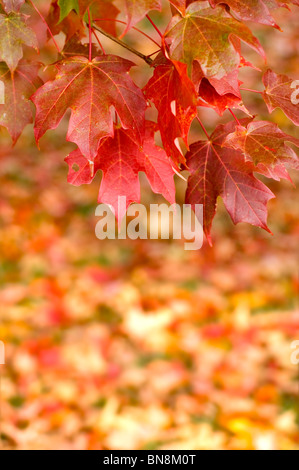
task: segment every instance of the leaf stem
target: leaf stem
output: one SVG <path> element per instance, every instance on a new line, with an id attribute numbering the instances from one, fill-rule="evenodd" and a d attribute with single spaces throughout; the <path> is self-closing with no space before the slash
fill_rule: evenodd
<path id="1" fill-rule="evenodd" d="M 149 57 L 149 58 L 158 53 L 162 50 L 160 49 L 148 55 L 147 57 Z"/>
<path id="2" fill-rule="evenodd" d="M 46 26 L 51 37 L 57 50 L 60 55 L 61 53 L 61 51 L 57 43 L 51 30 L 44 17 L 35 5 L 32 0 L 29 0 L 30 3 L 35 10 L 38 14 L 43 22 Z"/>
<path id="3" fill-rule="evenodd" d="M 101 28 L 97 26 L 94 25 L 93 28 L 119 45 L 128 50 L 132 53 L 136 55 L 145 61 L 147 64 L 152 65 L 153 60 L 149 57 L 143 54 L 132 47 L 128 45 L 119 39 L 113 36 Z"/>
<path id="4" fill-rule="evenodd" d="M 163 36 L 163 35 L 160 30 L 159 30 L 155 24 L 151 19 L 148 14 L 147 16 L 146 14 L 146 17 L 152 25 L 162 39 L 164 39 Z"/>
<path id="5" fill-rule="evenodd" d="M 199 117 L 198 115 L 197 118 L 197 119 L 204 132 L 210 142 L 210 137 L 205 127 Z"/>
<path id="6" fill-rule="evenodd" d="M 92 30 L 92 31 L 102 51 L 105 56 L 106 54 L 106 53 L 102 44 L 99 38 L 94 29 L 93 27 Z"/>
<path id="7" fill-rule="evenodd" d="M 260 91 L 246 88 L 240 88 L 240 90 L 245 91 L 252 92 L 260 94 L 264 94 L 262 93 L 264 92 Z"/>
<path id="8" fill-rule="evenodd" d="M 92 60 L 92 34 L 91 19 L 90 14 L 90 10 L 89 6 L 87 10 L 88 14 L 88 18 L 89 38 L 89 62 L 93 61 Z"/>
<path id="9" fill-rule="evenodd" d="M 154 43 L 159 47 L 160 47 L 160 44 L 151 37 L 141 30 L 135 27 L 132 28 L 132 29 L 138 32 L 146 37 Z M 98 18 L 100 19 L 95 19 L 92 21 L 111 21 L 119 23 L 125 25 L 127 25 L 127 23 L 123 21 L 116 19 L 104 18 L 102 19 Z"/>
<path id="10" fill-rule="evenodd" d="M 241 125 L 241 124 L 239 120 L 234 113 L 231 108 L 228 108 L 229 111 L 232 115 L 235 120 L 240 127 Z"/>

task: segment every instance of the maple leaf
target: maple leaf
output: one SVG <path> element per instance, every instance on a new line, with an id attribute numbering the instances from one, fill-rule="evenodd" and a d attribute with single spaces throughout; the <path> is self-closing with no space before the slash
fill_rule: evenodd
<path id="1" fill-rule="evenodd" d="M 200 84 L 198 93 L 200 98 L 199 102 L 199 106 L 204 106 L 213 108 L 221 117 L 228 108 L 237 108 L 249 115 L 249 113 L 244 105 L 243 105 L 241 96 L 239 92 L 235 94 L 231 93 L 225 93 L 221 95 L 217 91 L 205 77 Z"/>
<path id="2" fill-rule="evenodd" d="M 198 105 L 213 108 L 218 114 L 222 115 L 227 108 L 237 108 L 248 114 L 250 114 L 243 104 L 239 86 L 241 82 L 238 79 L 238 68 L 225 77 L 220 80 L 213 78 L 205 78 L 199 63 L 196 59 L 193 63 L 192 72 L 192 80 L 199 95 Z"/>
<path id="3" fill-rule="evenodd" d="M 25 2 L 25 0 L 1 0 L 1 2 L 6 13 L 17 12 L 19 11 L 21 7 Z"/>
<path id="4" fill-rule="evenodd" d="M 237 18 L 242 21 L 252 21 L 263 24 L 275 27 L 275 28 L 280 29 L 273 18 L 270 12 L 269 8 L 267 4 L 267 0 L 248 0 L 244 1 L 236 0 L 210 0 L 210 4 L 214 7 L 220 4 L 224 4 L 229 6 L 233 11 Z"/>
<path id="5" fill-rule="evenodd" d="M 240 85 L 243 83 L 239 81 L 239 68 L 250 67 L 260 72 L 262 71 L 249 62 L 245 60 L 241 53 L 241 41 L 237 37 L 233 36 L 230 39 L 235 49 L 240 56 L 240 62 L 239 67 L 235 69 L 225 76 L 220 79 L 213 77 L 209 77 L 208 79 L 210 83 L 216 90 L 218 94 L 223 95 L 228 94 L 232 94 L 236 96 L 240 96 Z M 192 67 L 192 80 L 198 88 L 201 81 L 205 76 L 202 70 L 198 61 L 194 59 Z"/>
<path id="6" fill-rule="evenodd" d="M 263 82 L 266 88 L 263 94 L 266 104 L 270 113 L 276 108 L 280 108 L 294 124 L 299 125 L 299 81 L 294 80 L 285 75 L 279 75 L 269 69 L 263 76 Z"/>
<path id="7" fill-rule="evenodd" d="M 125 0 L 125 4 L 127 20 L 127 25 L 125 30 L 122 35 L 123 36 L 133 27 L 146 16 L 147 13 L 152 10 L 156 10 L 161 11 L 161 0 Z"/>
<path id="8" fill-rule="evenodd" d="M 112 20 L 117 18 L 117 17 L 120 12 L 118 8 L 113 4 L 111 0 L 92 0 L 94 1 L 86 0 L 79 0 L 79 11 L 82 16 L 87 13 L 86 11 L 89 6 L 90 10 L 91 18 L 101 20 L 99 24 L 100 27 L 111 35 L 115 36 L 117 35 L 116 28 L 116 22 L 112 21 L 103 21 L 106 19 Z"/>
<path id="9" fill-rule="evenodd" d="M 46 19 L 48 25 L 53 35 L 56 35 L 62 32 L 66 35 L 66 42 L 67 44 L 75 35 L 77 38 L 81 38 L 85 36 L 85 27 L 80 18 L 74 11 L 70 11 L 66 17 L 60 21 L 60 9 L 57 1 L 52 2 L 48 15 Z M 48 31 L 48 37 L 51 37 L 49 33 Z"/>
<path id="10" fill-rule="evenodd" d="M 24 61 L 21 61 L 16 69 L 12 73 L 5 63 L 0 63 L 0 80 L 4 85 L 5 94 L 4 97 L 4 104 L 0 104 L 0 125 L 6 127 L 10 134 L 14 143 L 16 142 L 26 125 L 33 122 L 32 109 L 29 100 L 30 97 L 43 82 L 38 76 L 38 71 L 40 67 L 40 64 L 35 64 Z"/>
<path id="11" fill-rule="evenodd" d="M 185 15 L 186 9 L 186 0 L 169 0 L 170 3 L 183 15 Z"/>
<path id="12" fill-rule="evenodd" d="M 131 203 L 140 201 L 140 186 L 138 176 L 138 172 L 145 172 L 152 189 L 156 193 L 161 193 L 171 204 L 175 204 L 175 196 L 174 173 L 169 159 L 163 149 L 155 145 L 154 136 L 155 125 L 147 121 L 147 128 L 142 148 L 137 144 L 133 134 L 120 128 L 116 129 L 114 137 L 102 139 L 94 165 L 94 171 L 91 171 L 89 162 L 83 156 L 79 150 L 73 151 L 66 159 L 69 169 L 68 182 L 76 186 L 92 182 L 97 171 L 102 170 L 103 176 L 98 201 L 112 206 L 119 221 L 123 218 L 128 207 Z M 118 209 L 118 196 L 126 197 L 127 206 L 119 214 Z M 77 167 L 77 172 L 73 167 Z"/>
<path id="13" fill-rule="evenodd" d="M 87 58 L 89 57 L 89 45 L 88 43 L 82 44 L 80 40 L 80 36 L 76 35 L 74 35 L 66 42 L 64 47 L 63 49 L 63 53 L 64 57 L 71 56 L 83 56 Z M 96 48 L 95 44 L 92 44 L 92 56 L 94 57 L 98 55 L 100 51 Z"/>
<path id="14" fill-rule="evenodd" d="M 233 131 L 237 123 L 233 122 L 218 126 L 208 141 L 200 141 L 191 145 L 190 150 L 186 156 L 187 164 L 191 174 L 189 178 L 186 196 L 186 202 L 194 207 L 195 204 L 202 204 L 204 217 L 204 231 L 211 245 L 211 229 L 213 220 L 216 213 L 217 199 L 220 195 L 234 223 L 246 222 L 269 231 L 267 224 L 267 202 L 274 197 L 273 193 L 253 175 L 254 166 L 251 162 L 246 162 L 241 151 L 223 147 L 223 143 L 227 135 Z"/>
<path id="15" fill-rule="evenodd" d="M 269 8 L 273 8 L 284 7 L 289 9 L 288 4 L 292 4 L 298 6 L 299 6 L 299 0 L 267 0 L 268 5 L 269 3 Z"/>
<path id="16" fill-rule="evenodd" d="M 113 0 L 78 0 L 79 13 L 82 17 L 85 15 L 88 8 L 89 8 L 91 13 L 95 16 L 96 13 L 100 15 L 101 17 L 106 18 L 116 18 L 119 12 L 118 8 L 113 4 Z"/>
<path id="17" fill-rule="evenodd" d="M 80 18 L 84 18 L 85 21 L 88 22 L 87 10 L 89 7 L 90 11 L 91 17 L 95 19 L 103 19 L 108 18 L 111 20 L 115 19 L 119 13 L 118 9 L 112 2 L 112 0 L 59 0 L 58 4 L 60 8 L 60 12 L 59 21 L 61 22 L 67 18 L 73 10 L 78 14 Z M 115 22 L 111 21 L 101 21 L 101 28 L 113 35 L 116 36 L 116 26 Z"/>
<path id="18" fill-rule="evenodd" d="M 164 148 L 166 152 L 176 163 L 185 162 L 182 152 L 179 150 L 178 137 L 182 139 L 188 148 L 188 135 L 192 121 L 196 116 L 197 111 L 196 107 L 198 98 L 194 85 L 187 75 L 187 66 L 178 62 L 165 61 L 165 63 L 156 67 L 153 76 L 144 89 L 145 96 L 154 103 L 158 111 L 158 124 Z"/>
<path id="19" fill-rule="evenodd" d="M 0 14 L 0 61 L 5 61 L 12 72 L 17 66 L 19 61 L 23 56 L 23 52 L 22 45 L 26 45 L 37 49 L 38 45 L 36 36 L 32 29 L 27 26 L 24 20 L 25 16 L 17 13 L 10 13 L 8 16 Z"/>
<path id="20" fill-rule="evenodd" d="M 116 110 L 123 127 L 134 131 L 135 137 L 141 144 L 144 130 L 144 115 L 146 107 L 146 102 L 141 90 L 136 86 L 128 74 L 129 70 L 134 64 L 128 60 L 112 55 L 98 56 L 90 62 L 87 58 L 78 56 L 71 57 L 57 65 L 58 73 L 54 81 L 48 82 L 40 88 L 31 98 L 37 109 L 35 127 L 35 135 L 37 143 L 47 130 L 56 128 L 60 122 L 68 108 L 72 110 L 67 137 L 68 140 L 77 144 L 83 155 L 92 160 L 96 157 L 100 139 L 107 136 L 112 136 L 114 131 L 113 126 L 112 107 Z"/>
<path id="21" fill-rule="evenodd" d="M 276 124 L 270 122 L 260 121 L 248 123 L 247 128 L 237 125 L 235 131 L 227 136 L 223 144 L 225 146 L 240 150 L 244 153 L 246 160 L 253 162 L 256 167 L 256 171 L 268 177 L 278 180 L 281 178 L 290 179 L 289 175 L 285 167 L 299 170 L 299 160 L 294 150 L 287 146 L 285 142 L 291 142 L 299 148 L 299 139 L 289 135 L 280 130 Z"/>
<path id="22" fill-rule="evenodd" d="M 112 5 L 111 4 L 110 0 L 78 0 L 78 2 L 79 12 L 81 16 L 84 16 L 88 8 L 91 8 L 91 6 L 96 5 L 100 8 L 100 4 L 104 4 L 102 5 L 107 8 L 108 4 Z"/>
<path id="23" fill-rule="evenodd" d="M 201 2 L 196 1 L 189 6 L 184 17 L 178 15 L 174 16 L 169 25 L 166 32 L 166 39 L 171 40 L 170 49 L 170 55 L 172 59 L 183 62 L 187 64 L 189 73 L 191 73 L 192 64 L 194 60 L 198 60 L 204 74 L 207 78 L 214 77 L 220 79 L 239 67 L 240 61 L 240 55 L 231 39 L 237 37 L 245 42 L 264 57 L 264 52 L 257 38 L 255 38 L 247 27 L 233 18 L 220 7 L 212 8 L 207 1 Z"/>
<path id="24" fill-rule="evenodd" d="M 208 78 L 209 83 L 213 86 L 218 94 L 222 96 L 227 94 L 231 94 L 237 97 L 240 97 L 240 83 L 242 83 L 238 80 L 238 76 L 239 72 L 238 69 L 236 69 L 226 76 L 221 78 L 220 80 L 216 78 L 212 77 Z M 192 68 L 192 75 L 191 73 L 192 81 L 198 91 L 199 89 L 201 82 L 205 77 L 199 64 L 197 60 L 194 60 Z"/>
<path id="25" fill-rule="evenodd" d="M 79 7 L 78 0 L 58 0 L 58 4 L 60 8 L 60 18 L 59 20 L 61 21 L 68 16 L 68 14 L 72 11 L 79 13 Z"/>

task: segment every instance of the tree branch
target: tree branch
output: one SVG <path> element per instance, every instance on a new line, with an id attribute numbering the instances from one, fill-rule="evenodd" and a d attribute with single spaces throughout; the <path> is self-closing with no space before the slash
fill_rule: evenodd
<path id="1" fill-rule="evenodd" d="M 97 30 L 98 31 L 105 36 L 119 45 L 128 50 L 132 53 L 136 55 L 146 62 L 147 64 L 151 65 L 153 61 L 150 57 L 143 54 L 132 47 L 128 45 L 119 39 L 111 35 L 107 32 L 101 28 L 95 25 L 93 25 L 93 29 Z"/>

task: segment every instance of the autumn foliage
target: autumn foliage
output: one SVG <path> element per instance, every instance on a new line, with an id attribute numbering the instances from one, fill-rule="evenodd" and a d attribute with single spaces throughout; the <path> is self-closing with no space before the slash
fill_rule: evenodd
<path id="1" fill-rule="evenodd" d="M 243 97 L 250 99 L 249 91 L 262 95 L 270 113 L 279 107 L 295 125 L 299 125 L 298 83 L 295 79 L 276 73 L 267 65 L 261 73 L 261 90 L 249 90 L 239 77 L 240 68 L 255 67 L 243 55 L 241 44 L 245 43 L 266 61 L 266 52 L 247 24 L 255 22 L 279 29 L 272 15 L 274 9 L 292 4 L 299 7 L 299 1 L 250 0 L 243 2 L 236 0 L 217 0 L 203 1 L 173 0 L 168 2 L 172 18 L 165 31 L 161 31 L 148 15 L 153 10 L 161 11 L 161 0 L 118 0 L 56 0 L 51 3 L 46 19 L 32 0 L 0 0 L 0 79 L 4 86 L 4 98 L 0 107 L 0 125 L 6 127 L 14 143 L 18 140 L 25 126 L 34 121 L 34 132 L 37 144 L 48 130 L 57 128 L 67 111 L 71 111 L 66 139 L 78 146 L 66 159 L 69 169 L 68 181 L 75 185 L 90 184 L 99 170 L 104 172 L 98 200 L 113 206 L 119 219 L 125 214 L 117 214 L 117 196 L 126 196 L 128 205 L 140 200 L 139 172 L 145 172 L 153 191 L 162 194 L 171 204 L 175 202 L 174 174 L 187 170 L 189 174 L 186 203 L 203 205 L 205 234 L 211 243 L 211 228 L 220 195 L 234 223 L 247 222 L 267 230 L 267 202 L 275 196 L 255 174 L 276 180 L 290 179 L 288 169 L 299 169 L 298 156 L 289 144 L 299 147 L 299 140 L 283 132 L 273 121 L 262 121 L 247 110 Z M 48 41 L 53 41 L 57 51 L 55 63 L 56 75 L 43 82 L 39 71 L 53 63 L 41 63 L 46 54 L 40 49 L 33 20 L 36 15 L 47 25 Z M 145 55 L 132 47 L 126 39 L 128 33 L 146 17 L 151 23 L 156 40 L 139 30 L 147 37 L 143 40 L 156 42 L 155 54 Z M 137 86 L 130 73 L 134 64 L 125 53 L 135 54 L 151 67 L 152 75 L 143 89 Z M 221 116 L 228 110 L 232 121 L 220 123 L 210 136 L 198 115 L 198 109 L 211 108 Z M 110 53 L 101 43 L 102 35 L 124 47 L 122 57 Z M 190 145 L 189 132 L 194 120 L 199 121 L 205 134 Z M 157 111 L 156 123 L 148 119 L 147 113 L 150 106 Z M 62 49 L 55 38 L 62 33 L 65 39 Z M 162 147 L 157 144 L 157 133 L 160 133 Z M 237 117 L 232 109 L 238 110 L 244 116 Z"/>

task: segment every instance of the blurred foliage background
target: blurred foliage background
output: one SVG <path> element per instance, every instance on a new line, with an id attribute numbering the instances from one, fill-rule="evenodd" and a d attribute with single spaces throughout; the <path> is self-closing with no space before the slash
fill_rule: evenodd
<path id="1" fill-rule="evenodd" d="M 0 172 L 0 338 L 6 345 L 6 366 L 0 366 L 2 377 L 2 448 L 8 449 L 299 449 L 299 379 L 297 367 L 291 364 L 291 341 L 299 340 L 298 273 L 299 202 L 297 189 L 287 182 L 267 183 L 278 197 L 269 204 L 269 224 L 274 236 L 244 224 L 234 227 L 221 205 L 214 227 L 214 248 L 206 246 L 196 252 L 184 251 L 183 241 L 98 241 L 95 236 L 95 211 L 100 178 L 90 186 L 75 188 L 66 183 L 67 167 L 63 160 L 73 146 L 65 142 L 66 122 L 55 131 L 48 132 L 37 150 L 30 125 L 13 150 L 5 130 L 1 129 Z M 299 10 L 294 8 L 291 13 L 281 8 L 275 16 L 283 32 L 255 25 L 254 30 L 267 51 L 269 66 L 277 72 L 299 78 Z M 147 65 L 104 38 L 106 50 L 134 60 L 140 66 L 133 71 L 134 78 L 141 87 L 152 73 Z M 268 120 L 266 108 L 260 96 L 244 93 L 244 101 L 253 113 Z M 246 68 L 240 75 L 248 88 L 262 89 L 260 72 Z M 144 53 L 154 52 L 153 45 L 133 31 L 125 39 Z M 298 131 L 279 110 L 270 117 L 285 130 L 298 137 Z M 202 109 L 201 118 L 211 131 L 220 120 L 213 111 Z M 48 63 L 55 62 L 55 51 L 50 41 L 38 59 Z M 142 201 L 146 204 L 161 200 L 151 193 L 147 183 L 143 181 Z M 156 12 L 151 15 L 162 30 L 170 17 L 166 5 L 163 16 Z M 32 20 L 42 45 L 47 32 L 34 14 Z M 178 200 L 183 201 L 185 183 L 177 178 Z M 255 53 L 247 51 L 259 68 L 266 68 Z M 150 24 L 144 21 L 140 27 L 155 37 Z M 191 133 L 191 140 L 197 140 L 200 130 L 195 126 Z M 45 14 L 49 3 L 41 0 L 38 5 Z M 48 78 L 53 72 L 51 67 L 40 73 Z M 299 175 L 293 173 L 294 183 L 299 183 Z M 63 44 L 63 35 L 57 39 Z"/>

